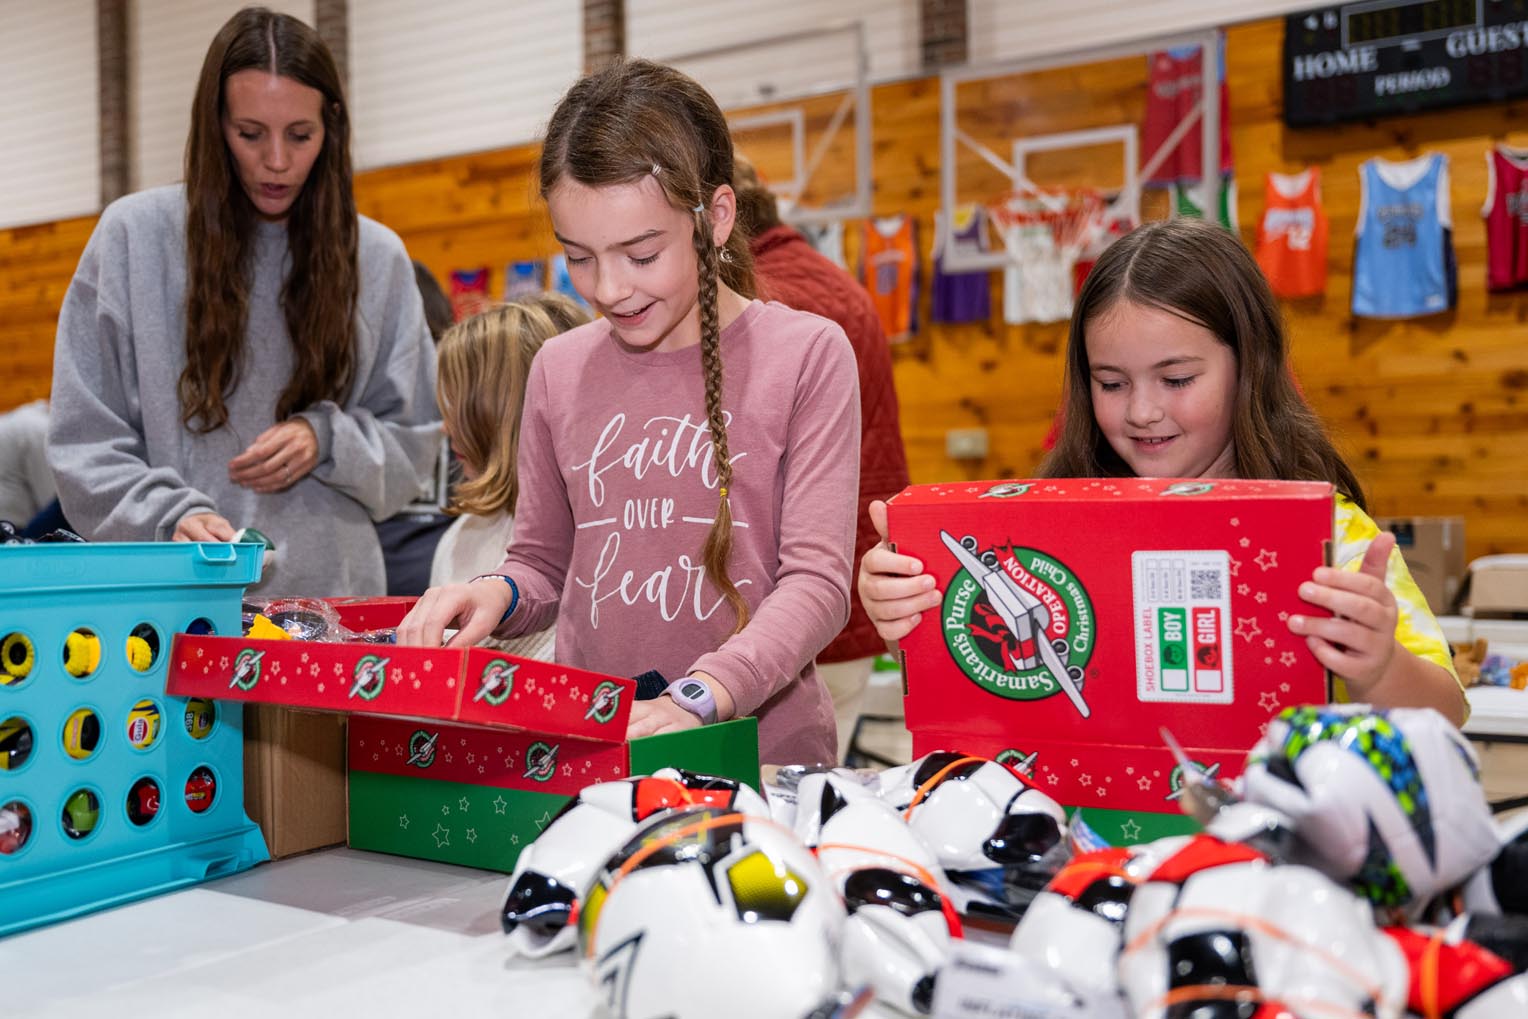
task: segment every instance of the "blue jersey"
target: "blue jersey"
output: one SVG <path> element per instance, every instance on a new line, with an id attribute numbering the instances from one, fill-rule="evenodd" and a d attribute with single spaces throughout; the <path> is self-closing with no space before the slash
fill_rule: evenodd
<path id="1" fill-rule="evenodd" d="M 1457 292 L 1449 203 L 1448 157 L 1435 153 L 1407 162 L 1391 162 L 1375 158 L 1367 161 L 1360 167 L 1361 203 L 1356 235 L 1352 311 L 1357 316 L 1400 318 L 1428 315 L 1446 311 L 1454 305 Z"/>

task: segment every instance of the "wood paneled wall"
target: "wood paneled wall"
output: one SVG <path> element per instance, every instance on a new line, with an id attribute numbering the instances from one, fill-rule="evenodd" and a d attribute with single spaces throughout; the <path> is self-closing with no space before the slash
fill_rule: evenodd
<path id="1" fill-rule="evenodd" d="M 1297 372 L 1308 395 L 1358 470 L 1377 514 L 1465 515 L 1469 556 L 1528 547 L 1528 294 L 1486 295 L 1484 233 L 1478 213 L 1486 189 L 1484 153 L 1495 140 L 1528 146 L 1522 104 L 1467 108 L 1373 123 L 1292 132 L 1280 121 L 1280 19 L 1234 28 L 1227 33 L 1232 127 L 1243 233 L 1250 244 L 1262 208 L 1264 172 L 1321 166 L 1332 239 L 1327 296 L 1286 305 Z M 985 324 L 933 327 L 893 350 L 905 440 L 915 481 L 1023 475 L 1034 467 L 1060 391 L 1065 325 L 1005 326 L 997 317 Z M 532 179 L 535 148 L 526 146 L 370 172 L 357 179 L 361 210 L 398 231 L 412 252 L 444 281 L 451 269 L 488 265 L 495 292 L 502 287 L 505 262 L 549 255 L 553 242 Z M 1357 321 L 1349 313 L 1352 232 L 1358 204 L 1358 164 L 1370 157 L 1405 158 L 1435 150 L 1449 154 L 1461 299 L 1455 312 L 1408 322 Z M 1145 57 L 966 85 L 960 93 L 961 127 L 1003 152 L 1016 136 L 1140 121 L 1145 99 Z M 0 376 L 0 409 L 46 393 L 53 318 L 93 221 L 86 219 L 0 232 L 0 346 L 11 369 Z M 925 78 L 878 88 L 874 93 L 875 210 L 916 215 L 926 249 L 938 200 L 939 80 Z M 1093 150 L 1031 162 L 1031 175 L 1043 183 L 1111 183 L 1118 170 L 1114 153 Z M 821 199 L 850 189 L 852 160 L 845 136 L 830 152 L 808 198 Z M 946 430 L 976 426 L 988 428 L 991 454 L 984 462 L 951 461 L 943 455 Z M 784 133 L 761 132 L 738 140 L 768 177 L 784 175 Z M 962 156 L 961 179 L 968 198 L 994 194 L 1003 182 L 974 156 Z M 807 104 L 809 123 L 826 123 L 838 101 L 832 96 Z"/>

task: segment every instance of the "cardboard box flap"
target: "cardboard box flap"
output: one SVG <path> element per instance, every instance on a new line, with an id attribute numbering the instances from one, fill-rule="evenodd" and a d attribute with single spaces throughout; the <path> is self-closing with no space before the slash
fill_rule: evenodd
<path id="1" fill-rule="evenodd" d="M 173 695 L 291 706 L 320 711 L 450 721 L 492 728 L 526 730 L 611 743 L 623 741 L 636 685 L 631 680 L 520 657 L 484 648 L 438 649 L 355 643 L 321 643 L 177 634 L 172 647 L 166 690 Z"/>
<path id="2" fill-rule="evenodd" d="M 1528 554 L 1500 554 L 1477 558 L 1470 563 L 1461 599 L 1472 615 L 1486 614 L 1507 615 L 1528 614 Z"/>

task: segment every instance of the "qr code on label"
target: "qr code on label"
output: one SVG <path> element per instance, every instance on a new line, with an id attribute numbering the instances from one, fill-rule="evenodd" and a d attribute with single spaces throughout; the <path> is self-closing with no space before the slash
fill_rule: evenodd
<path id="1" fill-rule="evenodd" d="M 1221 575 L 1219 571 L 1213 570 L 1196 569 L 1190 571 L 1190 595 L 1193 600 L 1218 600 L 1223 597 Z"/>

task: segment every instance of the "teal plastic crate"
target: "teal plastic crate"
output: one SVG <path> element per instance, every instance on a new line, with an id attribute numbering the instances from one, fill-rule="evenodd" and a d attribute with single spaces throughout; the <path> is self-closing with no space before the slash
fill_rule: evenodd
<path id="1" fill-rule="evenodd" d="M 242 715 L 237 706 L 203 701 L 188 718 L 187 701 L 164 693 L 174 634 L 187 631 L 240 633 L 242 591 L 260 575 L 262 546 L 207 543 L 0 546 L 0 936 L 248 868 L 269 858 L 261 833 L 244 812 Z M 23 808 L 31 824 L 24 842 L 16 825 Z M 73 674 L 89 667 L 93 639 L 99 662 L 86 676 Z"/>

